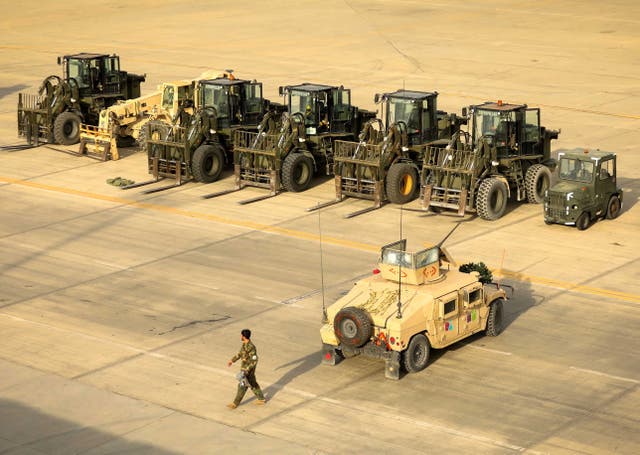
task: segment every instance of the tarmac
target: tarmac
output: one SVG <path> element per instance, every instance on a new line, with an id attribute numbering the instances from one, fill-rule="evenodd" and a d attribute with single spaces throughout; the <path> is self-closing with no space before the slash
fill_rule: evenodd
<path id="1" fill-rule="evenodd" d="M 120 160 L 103 162 L 60 152 L 61 145 L 0 152 L 0 454 L 399 453 L 544 453 L 563 454 L 640 453 L 640 209 L 637 204 L 640 191 L 640 4 L 632 1 L 594 2 L 415 1 L 225 2 L 140 1 L 132 5 L 109 1 L 52 3 L 29 1 L 4 5 L 0 25 L 0 146 L 21 144 L 16 132 L 17 92 L 35 92 L 44 77 L 61 72 L 55 57 L 80 51 L 118 53 L 123 70 L 148 74 L 142 93 L 150 93 L 162 81 L 193 78 L 207 69 L 232 68 L 238 77 L 262 81 L 268 98 L 278 101 L 278 86 L 306 82 L 346 86 L 359 107 L 375 111 L 374 94 L 403 88 L 438 92 L 439 109 L 459 113 L 462 106 L 500 99 L 541 108 L 543 125 L 562 131 L 552 150 L 591 147 L 618 153 L 618 183 L 624 190 L 624 207 L 619 219 L 598 221 L 586 231 L 544 223 L 541 206 L 511 202 L 504 217 L 492 223 L 470 216 L 423 214 L 389 205 L 350 220 L 343 217 L 371 202 L 353 199 L 314 213 L 305 209 L 335 197 L 333 179 L 319 177 L 307 192 L 282 194 L 247 206 L 237 202 L 264 193 L 255 187 L 207 201 L 200 196 L 233 187 L 231 171 L 213 184 L 188 183 L 173 190 L 144 195 L 143 188 L 124 191 L 105 182 L 117 176 L 138 181 L 147 180 L 146 155 L 134 148 L 124 150 Z M 322 306 L 332 303 L 375 267 L 379 247 L 404 236 L 412 247 L 439 243 L 460 220 L 464 221 L 445 245 L 458 262 L 485 261 L 499 280 L 515 289 L 505 306 L 506 328 L 499 337 L 474 336 L 433 354 L 428 368 L 395 381 L 385 380 L 381 361 L 357 357 L 331 367 L 320 364 Z M 225 363 L 238 351 L 242 328 L 250 328 L 260 356 L 257 377 L 269 401 L 257 407 L 250 391 L 235 411 L 226 407 L 235 394 L 237 365 L 229 369 Z"/>

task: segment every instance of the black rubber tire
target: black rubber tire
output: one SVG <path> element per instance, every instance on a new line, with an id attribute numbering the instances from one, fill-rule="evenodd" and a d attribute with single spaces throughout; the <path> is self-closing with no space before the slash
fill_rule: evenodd
<path id="1" fill-rule="evenodd" d="M 224 149 L 219 145 L 203 144 L 196 149 L 192 157 L 192 173 L 195 180 L 204 183 L 210 183 L 218 180 L 222 172 L 225 163 L 224 156 Z"/>
<path id="2" fill-rule="evenodd" d="M 53 133 L 56 143 L 64 145 L 71 145 L 79 142 L 80 128 L 81 120 L 79 116 L 72 112 L 66 111 L 57 116 L 54 122 L 53 129 Z"/>
<path id="3" fill-rule="evenodd" d="M 310 158 L 301 153 L 292 152 L 285 157 L 282 166 L 282 185 L 287 191 L 294 192 L 300 192 L 309 188 L 314 172 L 313 162 Z"/>
<path id="4" fill-rule="evenodd" d="M 488 316 L 487 324 L 485 332 L 487 336 L 491 336 L 493 337 L 497 336 L 502 332 L 503 328 L 503 299 L 496 299 L 491 303 Z"/>
<path id="5" fill-rule="evenodd" d="M 387 174 L 385 185 L 386 195 L 390 202 L 397 204 L 405 204 L 415 199 L 418 186 L 418 176 L 417 169 L 409 163 L 399 162 L 391 165 Z"/>
<path id="6" fill-rule="evenodd" d="M 527 171 L 525 177 L 525 182 L 526 194 L 528 202 L 534 204 L 539 204 L 543 202 L 545 191 L 549 188 L 551 180 L 551 172 L 547 167 L 541 164 L 533 164 Z"/>
<path id="7" fill-rule="evenodd" d="M 577 229 L 582 231 L 585 230 L 590 227 L 591 223 L 590 215 L 586 212 L 582 212 L 576 221 L 576 225 Z"/>
<path id="8" fill-rule="evenodd" d="M 484 219 L 491 221 L 499 219 L 504 213 L 506 209 L 508 198 L 508 193 L 506 185 L 500 180 L 495 178 L 489 178 L 482 181 L 478 190 L 476 201 L 476 208 L 479 216 Z"/>
<path id="9" fill-rule="evenodd" d="M 618 217 L 621 211 L 621 204 L 620 199 L 617 195 L 613 195 L 610 199 L 608 203 L 606 215 L 606 219 L 614 219 Z"/>
<path id="10" fill-rule="evenodd" d="M 334 318 L 334 330 L 337 337 L 343 346 L 350 348 L 357 348 L 362 346 L 370 340 L 373 328 L 372 323 L 367 313 L 362 309 L 354 307 L 347 307 L 340 310 Z"/>
<path id="11" fill-rule="evenodd" d="M 421 371 L 426 368 L 429 360 L 430 350 L 430 345 L 428 339 L 424 334 L 420 333 L 413 336 L 410 341 L 406 350 L 402 354 L 402 363 L 406 371 L 410 373 L 415 373 Z"/>

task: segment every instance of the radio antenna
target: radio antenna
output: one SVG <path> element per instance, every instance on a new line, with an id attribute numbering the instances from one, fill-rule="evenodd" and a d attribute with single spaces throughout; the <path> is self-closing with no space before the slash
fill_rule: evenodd
<path id="1" fill-rule="evenodd" d="M 323 261 L 322 238 L 320 210 L 318 210 L 318 221 L 319 241 L 320 262 L 321 282 L 321 287 L 322 309 L 322 322 L 326 324 L 328 321 L 328 317 L 325 302 L 324 276 Z M 318 203 L 318 209 L 320 208 L 320 203 Z"/>
<path id="2" fill-rule="evenodd" d="M 401 286 L 401 271 L 402 265 L 403 255 L 399 257 L 398 266 L 398 293 L 397 312 L 396 319 L 402 319 L 402 314 L 401 305 L 402 307 L 401 294 L 402 289 Z M 403 207 L 401 204 L 400 209 L 400 240 L 403 240 L 402 234 L 403 236 L 402 227 L 402 221 Z M 406 245 L 405 250 L 406 252 Z"/>

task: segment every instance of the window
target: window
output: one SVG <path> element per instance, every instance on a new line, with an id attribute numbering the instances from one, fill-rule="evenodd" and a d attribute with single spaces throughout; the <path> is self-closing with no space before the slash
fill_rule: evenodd
<path id="1" fill-rule="evenodd" d="M 601 163 L 600 170 L 600 179 L 603 180 L 610 178 L 614 173 L 613 165 L 613 161 L 614 160 L 611 159 L 604 161 Z"/>
<path id="2" fill-rule="evenodd" d="M 477 301 L 481 298 L 482 294 L 481 289 L 479 288 L 469 292 L 469 303 L 472 303 Z"/>
<path id="3" fill-rule="evenodd" d="M 593 162 L 580 160 L 571 158 L 561 158 L 560 163 L 560 179 L 570 180 L 588 183 L 592 181 L 594 168 Z"/>
<path id="4" fill-rule="evenodd" d="M 449 316 L 451 312 L 452 313 L 456 311 L 456 300 L 454 299 L 455 300 L 451 300 L 444 303 L 444 316 L 445 318 Z"/>

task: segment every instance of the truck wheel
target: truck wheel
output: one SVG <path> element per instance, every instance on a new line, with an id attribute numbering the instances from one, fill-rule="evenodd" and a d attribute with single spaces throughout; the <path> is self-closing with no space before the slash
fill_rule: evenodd
<path id="1" fill-rule="evenodd" d="M 347 307 L 340 310 L 336 315 L 334 319 L 334 330 L 339 341 L 347 348 L 357 348 L 363 346 L 371 338 L 372 330 L 372 325 L 369 317 L 364 310 L 354 307 Z"/>
<path id="2" fill-rule="evenodd" d="M 539 204 L 543 202 L 545 191 L 549 188 L 551 179 L 551 172 L 547 167 L 541 164 L 533 164 L 527 171 L 525 177 L 525 182 L 526 194 L 528 202 L 534 204 Z"/>
<path id="3" fill-rule="evenodd" d="M 476 206 L 479 216 L 484 219 L 492 221 L 500 218 L 505 213 L 508 198 L 508 194 L 506 186 L 502 181 L 495 178 L 489 178 L 482 181 L 479 188 L 476 202 Z"/>
<path id="4" fill-rule="evenodd" d="M 488 316 L 487 324 L 485 332 L 487 336 L 491 336 L 493 337 L 499 335 L 503 328 L 503 303 L 502 299 L 497 299 L 491 303 L 491 304 Z"/>
<path id="5" fill-rule="evenodd" d="M 282 170 L 282 184 L 287 191 L 294 192 L 300 192 L 309 188 L 313 174 L 313 164 L 310 158 L 301 153 L 289 153 L 283 161 Z"/>
<path id="6" fill-rule="evenodd" d="M 430 349 L 429 341 L 424 334 L 417 334 L 411 339 L 407 348 L 403 353 L 402 358 L 403 365 L 406 371 L 410 373 L 416 373 L 426 368 L 429 359 Z"/>
<path id="7" fill-rule="evenodd" d="M 219 145 L 215 145 L 205 144 L 198 147 L 195 151 L 192 157 L 192 173 L 195 180 L 204 183 L 210 183 L 216 181 L 220 176 L 222 172 L 224 164 L 224 149 Z"/>
<path id="8" fill-rule="evenodd" d="M 585 230 L 590 226 L 591 222 L 590 217 L 588 212 L 582 212 L 581 214 L 576 221 L 576 226 L 578 230 Z"/>
<path id="9" fill-rule="evenodd" d="M 79 142 L 79 136 L 81 119 L 78 115 L 72 112 L 67 111 L 58 115 L 54 121 L 53 132 L 56 143 L 64 145 L 71 145 Z"/>
<path id="10" fill-rule="evenodd" d="M 609 200 L 606 214 L 606 219 L 613 219 L 617 218 L 620 213 L 621 209 L 621 203 L 619 198 L 617 195 L 613 195 Z"/>
<path id="11" fill-rule="evenodd" d="M 401 162 L 392 164 L 387 174 L 385 188 L 387 197 L 392 203 L 399 204 L 404 204 L 414 199 L 417 187 L 418 179 L 417 171 L 415 167 L 408 163 Z"/>

